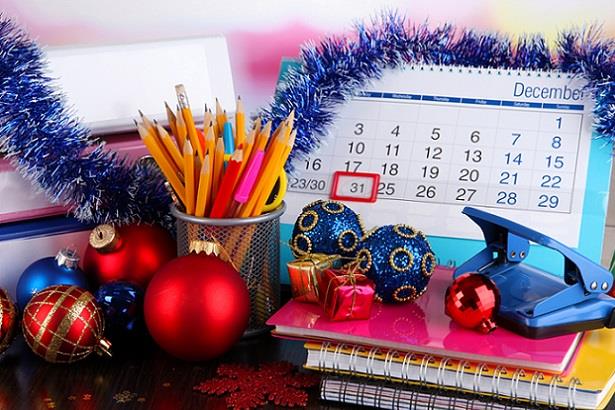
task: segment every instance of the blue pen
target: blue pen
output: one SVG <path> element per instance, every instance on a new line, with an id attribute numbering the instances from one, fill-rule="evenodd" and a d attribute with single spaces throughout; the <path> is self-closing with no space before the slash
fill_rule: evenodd
<path id="1" fill-rule="evenodd" d="M 223 138 L 225 150 L 225 161 L 228 161 L 228 157 L 233 154 L 234 150 L 235 150 L 234 145 L 234 140 L 232 128 L 232 124 L 229 122 L 225 122 L 223 130 Z"/>

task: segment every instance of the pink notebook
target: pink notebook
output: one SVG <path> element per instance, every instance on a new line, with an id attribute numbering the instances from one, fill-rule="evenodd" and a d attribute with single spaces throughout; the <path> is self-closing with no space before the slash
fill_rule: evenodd
<path id="1" fill-rule="evenodd" d="M 445 290 L 451 282 L 452 270 L 437 267 L 430 282 L 428 291 L 415 303 L 398 305 L 375 303 L 369 320 L 335 322 L 329 321 L 319 305 L 290 301 L 271 317 L 267 323 L 276 327 L 272 334 L 281 337 L 309 340 L 328 340 L 337 342 L 373 346 L 401 351 L 409 351 L 478 362 L 488 362 L 501 365 L 556 372 L 562 372 L 572 357 L 581 335 L 580 333 L 539 340 L 529 339 L 499 327 L 487 336 L 461 327 L 444 314 L 444 300 Z"/>

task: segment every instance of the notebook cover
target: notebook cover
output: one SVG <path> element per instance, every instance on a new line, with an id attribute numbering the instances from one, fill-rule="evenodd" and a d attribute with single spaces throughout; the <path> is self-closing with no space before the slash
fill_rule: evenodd
<path id="1" fill-rule="evenodd" d="M 541 340 L 529 339 L 499 327 L 487 336 L 459 326 L 444 314 L 444 292 L 452 280 L 452 270 L 438 267 L 434 272 L 427 291 L 416 303 L 394 305 L 375 303 L 369 320 L 334 322 L 328 320 L 319 305 L 290 301 L 271 317 L 267 324 L 275 326 L 274 335 L 298 337 L 308 340 L 324 340 L 367 345 L 455 358 L 478 362 L 484 362 L 556 372 L 562 372 L 572 356 L 581 334 L 572 334 Z"/>

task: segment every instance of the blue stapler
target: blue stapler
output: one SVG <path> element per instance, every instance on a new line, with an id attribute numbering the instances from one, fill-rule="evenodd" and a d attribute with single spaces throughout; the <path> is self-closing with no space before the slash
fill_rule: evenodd
<path id="1" fill-rule="evenodd" d="M 494 281 L 500 293 L 501 304 L 496 318 L 497 323 L 504 327 L 527 337 L 538 339 L 604 327 L 615 328 L 615 299 L 607 294 L 613 284 L 613 276 L 609 271 L 561 243 L 545 235 L 501 217 L 471 207 L 467 207 L 462 211 L 480 227 L 484 235 L 486 247 L 455 270 L 453 276 L 455 278 L 465 273 L 474 272 L 486 275 Z M 524 263 L 530 251 L 530 242 L 556 250 L 564 256 L 564 274 L 561 278 Z"/>

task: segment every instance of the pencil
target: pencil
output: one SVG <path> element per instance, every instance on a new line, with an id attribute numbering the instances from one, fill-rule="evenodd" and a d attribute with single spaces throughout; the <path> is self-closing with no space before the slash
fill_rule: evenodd
<path id="1" fill-rule="evenodd" d="M 194 151 L 190 142 L 191 141 L 186 141 L 183 152 L 184 166 L 185 192 L 185 199 L 186 213 L 190 215 L 194 215 L 195 199 L 195 176 Z"/>
<path id="2" fill-rule="evenodd" d="M 245 114 L 242 101 L 240 96 L 237 97 L 235 120 L 235 145 L 238 146 L 243 145 L 246 137 L 245 124 Z"/>
<path id="3" fill-rule="evenodd" d="M 232 155 L 223 178 L 220 184 L 219 190 L 214 200 L 210 216 L 212 218 L 220 218 L 225 216 L 227 210 L 231 204 L 232 196 L 240 176 L 239 173 L 243 159 L 243 154 L 242 150 L 236 150 L 234 154 Z"/>
<path id="4" fill-rule="evenodd" d="M 224 125 L 223 130 L 223 134 L 225 150 L 225 154 L 229 156 L 234 153 L 235 150 L 232 126 L 230 122 L 226 122 Z"/>
<path id="5" fill-rule="evenodd" d="M 244 147 L 244 160 L 242 164 L 242 173 L 244 169 L 248 162 L 252 160 L 252 155 L 254 144 L 254 130 L 252 130 L 248 135 L 245 140 Z"/>
<path id="6" fill-rule="evenodd" d="M 224 125 L 227 121 L 226 116 L 226 112 L 223 110 L 221 105 L 218 99 L 216 97 L 216 120 L 218 136 L 222 136 L 223 134 L 223 127 Z"/>
<path id="7" fill-rule="evenodd" d="M 203 217 L 205 213 L 209 196 L 209 191 L 211 188 L 211 175 L 210 156 L 206 154 L 202 165 L 200 174 L 199 179 L 199 183 L 197 196 L 197 200 L 195 210 L 195 216 L 199 217 Z"/>
<path id="8" fill-rule="evenodd" d="M 224 170 L 224 144 L 222 138 L 218 138 L 215 150 L 212 177 L 212 187 L 211 196 L 212 200 L 217 195 Z"/>
<path id="9" fill-rule="evenodd" d="M 259 195 L 259 199 L 257 201 L 251 214 L 253 216 L 259 216 L 266 204 L 268 199 L 270 196 L 281 173 L 284 172 L 284 165 L 294 145 L 296 135 L 296 131 L 293 131 L 290 137 L 282 147 L 280 156 L 276 156 L 272 158 L 274 165 L 270 166 L 272 170 L 271 174 L 265 174 L 265 181 Z M 279 193 L 277 194 L 281 195 L 284 193 Z"/>
<path id="10" fill-rule="evenodd" d="M 176 138 L 178 133 L 176 123 L 176 117 L 174 113 L 166 101 L 164 102 L 167 118 L 172 135 Z M 179 148 L 183 150 L 183 146 Z"/>
<path id="11" fill-rule="evenodd" d="M 185 204 L 185 190 L 183 185 L 170 162 L 168 160 L 163 154 L 160 148 L 151 133 L 141 124 L 137 124 L 137 129 L 140 136 L 150 153 L 158 165 L 161 171 L 172 187 L 181 201 Z"/>
<path id="12" fill-rule="evenodd" d="M 187 137 L 187 129 L 185 121 L 181 112 L 178 107 L 176 118 L 176 132 L 175 136 L 178 143 L 179 148 L 183 153 L 183 148 L 185 141 Z"/>
<path id="13" fill-rule="evenodd" d="M 184 165 L 184 161 L 177 146 L 171 137 L 163 127 L 157 124 L 157 130 L 164 147 L 174 162 L 178 169 L 183 175 Z"/>
<path id="14" fill-rule="evenodd" d="M 258 136 L 260 132 L 260 130 L 262 126 L 261 118 L 259 117 L 257 117 L 254 122 L 253 125 L 253 130 L 255 131 L 255 135 Z"/>
<path id="15" fill-rule="evenodd" d="M 177 84 L 175 88 L 178 101 L 184 121 L 185 120 L 188 137 L 193 147 L 194 148 L 202 161 L 204 157 L 203 154 L 203 148 L 199 143 L 193 116 L 190 107 L 188 97 L 183 84 Z"/>

